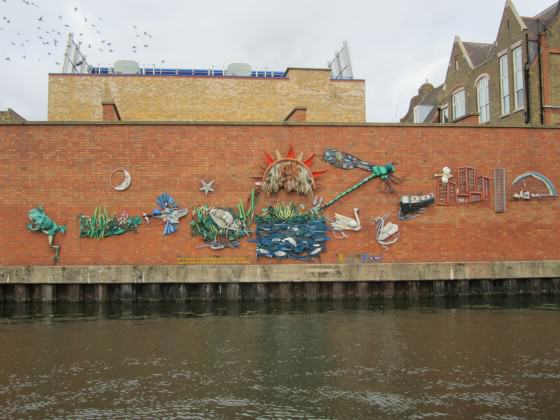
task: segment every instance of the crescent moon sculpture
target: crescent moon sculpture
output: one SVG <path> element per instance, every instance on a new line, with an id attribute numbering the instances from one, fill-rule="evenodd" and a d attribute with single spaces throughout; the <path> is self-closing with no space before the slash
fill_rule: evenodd
<path id="1" fill-rule="evenodd" d="M 110 179 L 110 183 L 113 189 L 114 189 L 118 191 L 123 191 L 129 188 L 130 185 L 132 180 L 130 173 L 125 169 L 123 168 L 122 168 L 114 170 L 111 174 Z M 122 172 L 124 179 L 121 184 L 115 186 L 113 183 L 113 178 L 116 173 L 119 173 Z"/>

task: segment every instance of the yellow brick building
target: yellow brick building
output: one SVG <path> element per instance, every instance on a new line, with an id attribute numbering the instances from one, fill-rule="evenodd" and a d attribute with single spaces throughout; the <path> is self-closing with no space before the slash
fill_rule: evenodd
<path id="1" fill-rule="evenodd" d="M 279 122 L 294 118 L 314 122 L 345 123 L 365 123 L 365 82 L 361 80 L 332 80 L 330 69 L 312 69 L 290 68 L 280 77 L 201 76 L 126 74 L 49 74 L 48 119 L 52 121 L 96 121 L 118 119 L 125 121 L 170 121 Z"/>

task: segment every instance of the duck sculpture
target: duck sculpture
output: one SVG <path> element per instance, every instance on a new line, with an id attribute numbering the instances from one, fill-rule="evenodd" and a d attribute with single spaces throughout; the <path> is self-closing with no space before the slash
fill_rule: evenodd
<path id="1" fill-rule="evenodd" d="M 359 208 L 353 208 L 355 219 L 336 213 L 334 214 L 336 219 L 332 222 L 330 222 L 331 229 L 336 232 L 340 232 L 343 238 L 348 236 L 342 231 L 348 230 L 357 231 L 361 230 L 361 223 L 359 217 Z"/>

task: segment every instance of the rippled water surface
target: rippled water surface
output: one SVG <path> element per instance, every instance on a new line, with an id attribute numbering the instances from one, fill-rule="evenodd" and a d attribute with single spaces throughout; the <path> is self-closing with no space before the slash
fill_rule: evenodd
<path id="1" fill-rule="evenodd" d="M 413 306 L 386 306 L 381 302 L 335 304 L 199 305 L 171 304 L 114 306 L 0 306 L 0 418 L 150 417 L 181 418 L 411 418 L 416 419 L 438 417 L 494 419 L 560 418 L 560 300 L 545 301 L 498 301 L 426 303 Z"/>

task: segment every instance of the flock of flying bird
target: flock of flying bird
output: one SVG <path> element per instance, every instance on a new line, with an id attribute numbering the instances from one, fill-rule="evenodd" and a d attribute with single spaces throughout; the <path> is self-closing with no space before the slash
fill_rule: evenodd
<path id="1" fill-rule="evenodd" d="M 114 54 L 116 50 L 116 43 L 108 39 L 98 39 L 103 37 L 103 18 L 86 16 L 82 13 L 78 0 L 74 0 L 73 9 L 73 15 L 70 19 L 62 14 L 52 15 L 52 3 L 45 4 L 44 12 L 39 0 L 0 0 L 0 63 L 6 64 L 19 60 L 38 60 L 45 59 L 60 67 L 62 60 L 56 60 L 54 56 L 63 57 L 63 49 L 66 45 L 68 34 L 72 31 L 75 43 L 81 43 L 80 50 L 82 54 L 87 56 L 94 52 L 104 54 Z M 136 41 L 134 45 L 129 46 L 127 51 L 136 54 L 141 48 L 149 48 L 153 35 L 133 24 L 131 28 L 134 32 Z M 10 12 L 14 12 L 16 7 L 28 7 L 32 9 L 24 14 L 20 12 L 10 17 Z M 25 21 L 21 21 L 21 16 L 25 16 Z M 38 47 L 42 54 L 37 55 Z M 14 29 L 24 27 L 28 29 Z M 160 61 L 165 64 L 165 59 Z"/>

